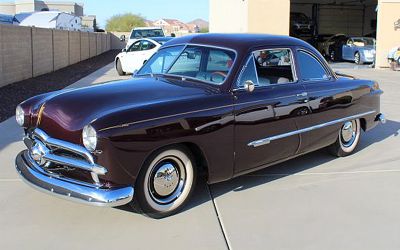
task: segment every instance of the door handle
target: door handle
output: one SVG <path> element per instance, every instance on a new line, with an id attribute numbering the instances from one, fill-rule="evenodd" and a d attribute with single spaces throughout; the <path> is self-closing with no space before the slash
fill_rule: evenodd
<path id="1" fill-rule="evenodd" d="M 298 97 L 307 97 L 308 93 L 307 92 L 303 92 L 296 95 Z"/>

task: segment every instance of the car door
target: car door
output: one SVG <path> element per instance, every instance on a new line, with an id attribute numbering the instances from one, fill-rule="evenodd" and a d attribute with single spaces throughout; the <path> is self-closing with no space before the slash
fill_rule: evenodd
<path id="1" fill-rule="evenodd" d="M 352 59 L 353 51 L 353 41 L 350 37 L 344 45 L 343 44 L 342 51 L 343 59 L 346 60 L 352 60 L 353 58 Z"/>
<path id="2" fill-rule="evenodd" d="M 122 67 L 124 72 L 131 73 L 133 73 L 135 69 L 138 69 L 140 60 L 137 60 L 139 56 L 141 47 L 141 40 L 134 42 L 127 50 L 124 54 L 122 54 L 120 58 Z"/>
<path id="3" fill-rule="evenodd" d="M 299 117 L 297 121 L 299 127 L 305 128 L 301 135 L 301 143 L 298 154 L 308 152 L 326 146 L 337 138 L 339 129 L 341 123 L 337 121 L 343 118 L 348 117 L 357 113 L 352 104 L 354 103 L 354 92 L 357 84 L 351 85 L 348 80 L 338 80 L 333 74 L 326 63 L 313 52 L 303 48 L 299 48 L 296 53 L 298 74 L 299 80 L 304 86 L 310 111 L 307 116 Z"/>
<path id="4" fill-rule="evenodd" d="M 301 115 L 303 110 L 307 110 L 307 103 L 304 103 L 304 87 L 298 83 L 294 68 L 293 61 L 292 50 L 289 48 L 280 49 L 270 48 L 256 51 L 250 55 L 236 83 L 236 88 L 234 89 L 235 145 L 235 174 L 238 174 L 261 167 L 274 162 L 293 156 L 297 150 L 300 142 L 299 135 L 290 135 L 291 132 L 297 130 L 296 123 L 296 116 Z M 252 83 L 254 86 L 254 90 L 251 89 Z M 277 60 L 282 55 L 283 59 Z M 271 55 L 273 52 L 275 56 Z"/>

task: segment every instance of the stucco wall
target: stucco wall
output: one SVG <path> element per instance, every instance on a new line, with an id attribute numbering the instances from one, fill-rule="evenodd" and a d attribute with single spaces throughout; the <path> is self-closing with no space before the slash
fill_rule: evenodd
<path id="1" fill-rule="evenodd" d="M 263 33 L 287 35 L 289 34 L 290 9 L 290 0 L 210 0 L 209 5 L 210 32 L 235 33 Z"/>
<path id="2" fill-rule="evenodd" d="M 209 0 L 209 25 L 210 32 L 227 33 L 243 33 L 248 32 L 248 9 L 249 1 L 253 0 Z"/>
<path id="3" fill-rule="evenodd" d="M 284 35 L 289 35 L 290 17 L 290 0 L 248 0 L 248 29 L 247 29 L 249 33 L 262 33 Z"/>
<path id="4" fill-rule="evenodd" d="M 378 14 L 377 25 L 377 36 L 376 63 L 377 67 L 389 67 L 387 60 L 387 56 L 390 50 L 394 47 L 400 47 L 400 29 L 395 30 L 394 23 L 400 19 L 400 0 L 379 0 Z"/>
<path id="5" fill-rule="evenodd" d="M 32 28 L 32 36 L 33 70 L 33 77 L 53 71 L 53 49 L 52 30 L 50 29 Z"/>
<path id="6" fill-rule="evenodd" d="M 0 87 L 12 83 L 54 71 L 94 56 L 105 52 L 110 49 L 110 34 L 100 33 L 75 32 L 69 31 L 34 28 L 0 24 Z"/>

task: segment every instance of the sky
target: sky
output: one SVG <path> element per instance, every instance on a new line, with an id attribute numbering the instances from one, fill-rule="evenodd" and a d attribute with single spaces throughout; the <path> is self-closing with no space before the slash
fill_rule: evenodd
<path id="1" fill-rule="evenodd" d="M 147 19 L 152 20 L 163 18 L 175 18 L 185 22 L 188 22 L 198 18 L 201 18 L 208 21 L 208 0 L 75 0 L 62 0 L 65 1 L 70 1 L 84 4 L 84 11 L 85 15 L 96 15 L 99 26 L 104 28 L 107 19 L 113 15 L 126 13 L 130 12 L 136 14 L 140 14 Z M 14 0 L 0 0 L 0 2 L 11 2 Z M 59 1 L 57 0 L 47 0 L 50 1 Z"/>

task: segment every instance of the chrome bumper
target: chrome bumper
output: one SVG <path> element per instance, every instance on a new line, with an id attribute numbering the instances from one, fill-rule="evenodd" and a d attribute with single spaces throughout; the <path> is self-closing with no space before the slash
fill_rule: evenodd
<path id="1" fill-rule="evenodd" d="M 63 178 L 59 178 L 46 174 L 34 160 L 30 156 L 27 150 L 25 150 L 18 154 L 16 161 L 16 169 L 17 171 L 25 182 L 34 188 L 40 191 L 52 194 L 62 198 L 96 206 L 108 206 L 112 207 L 124 205 L 132 200 L 134 192 L 133 187 L 126 187 L 113 189 L 109 188 L 101 188 L 72 180 Z"/>

